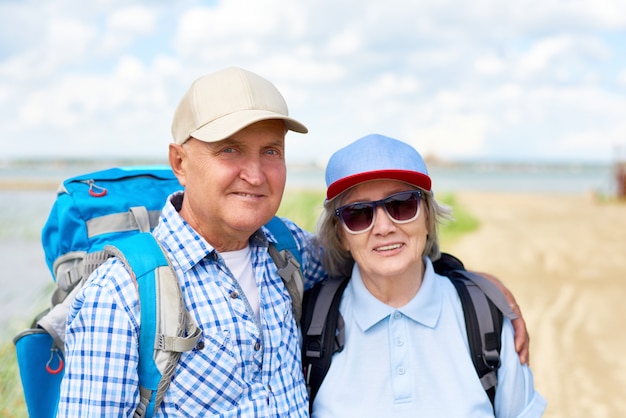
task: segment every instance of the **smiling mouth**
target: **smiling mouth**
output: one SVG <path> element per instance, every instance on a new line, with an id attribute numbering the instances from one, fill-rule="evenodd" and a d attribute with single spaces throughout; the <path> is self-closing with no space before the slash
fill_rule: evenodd
<path id="1" fill-rule="evenodd" d="M 379 252 L 385 251 L 388 251 L 397 249 L 401 247 L 402 247 L 403 244 L 397 243 L 398 244 L 394 244 L 378 247 L 373 250 Z"/>
<path id="2" fill-rule="evenodd" d="M 238 196 L 239 196 L 247 198 L 258 198 L 264 196 L 260 194 L 242 193 L 234 193 Z"/>

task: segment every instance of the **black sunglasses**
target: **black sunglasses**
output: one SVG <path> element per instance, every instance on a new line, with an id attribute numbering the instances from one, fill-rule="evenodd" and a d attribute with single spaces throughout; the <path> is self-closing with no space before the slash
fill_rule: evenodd
<path id="1" fill-rule="evenodd" d="M 383 199 L 376 201 L 358 202 L 349 204 L 336 209 L 335 213 L 341 220 L 345 228 L 349 233 L 356 234 L 366 232 L 372 228 L 375 220 L 376 208 L 381 205 L 389 217 L 395 223 L 402 224 L 410 222 L 416 219 L 419 215 L 419 204 L 423 193 L 419 190 L 413 190 L 394 194 Z"/>

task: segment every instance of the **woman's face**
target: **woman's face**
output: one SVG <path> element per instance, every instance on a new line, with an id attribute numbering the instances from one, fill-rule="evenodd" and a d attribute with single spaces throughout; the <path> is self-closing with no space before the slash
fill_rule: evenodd
<path id="1" fill-rule="evenodd" d="M 422 256 L 426 243 L 427 229 L 425 205 L 420 201 L 419 215 L 416 219 L 407 223 L 399 224 L 391 220 L 383 207 L 377 206 L 372 228 L 365 232 L 356 234 L 349 233 L 342 224 L 338 230 L 344 248 L 350 252 L 355 261 L 359 266 L 364 281 L 370 280 L 399 279 L 404 278 L 412 280 L 423 275 L 423 267 Z M 391 180 L 376 180 L 361 184 L 348 191 L 346 197 L 341 206 L 357 202 L 376 201 L 397 193 L 416 189 L 403 182 Z"/>

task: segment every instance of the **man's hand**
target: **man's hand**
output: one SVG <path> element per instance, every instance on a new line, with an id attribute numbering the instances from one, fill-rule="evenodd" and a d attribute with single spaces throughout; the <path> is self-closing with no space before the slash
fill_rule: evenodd
<path id="1" fill-rule="evenodd" d="M 510 306 L 518 318 L 512 321 L 512 323 L 514 330 L 514 336 L 515 348 L 522 364 L 529 364 L 529 353 L 530 339 L 528 331 L 519 306 L 516 301 L 512 293 L 504 285 L 501 281 L 494 276 L 489 274 L 480 272 L 479 274 L 486 278 L 496 285 L 504 294 Z"/>

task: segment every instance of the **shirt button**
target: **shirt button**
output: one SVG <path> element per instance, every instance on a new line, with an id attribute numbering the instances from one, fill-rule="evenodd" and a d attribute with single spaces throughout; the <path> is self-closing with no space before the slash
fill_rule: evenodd
<path id="1" fill-rule="evenodd" d="M 254 346 L 255 351 L 259 351 L 261 347 L 261 346 L 260 342 L 257 341 Z"/>
<path id="2" fill-rule="evenodd" d="M 397 344 L 395 345 L 399 347 L 403 345 L 403 341 L 401 339 L 397 339 L 395 343 Z"/>
<path id="3" fill-rule="evenodd" d="M 396 319 L 400 319 L 402 316 L 403 315 L 399 312 L 398 311 L 394 312 L 394 318 Z"/>
<path id="4" fill-rule="evenodd" d="M 205 345 L 203 341 L 199 341 L 196 346 L 195 348 L 196 350 L 200 350 L 204 349 Z"/>
<path id="5" fill-rule="evenodd" d="M 233 291 L 230 293 L 230 297 L 233 299 L 237 299 L 239 296 L 238 292 L 237 291 Z"/>
<path id="6" fill-rule="evenodd" d="M 406 371 L 404 367 L 401 366 L 397 368 L 397 370 L 398 374 L 402 375 L 405 374 L 405 370 Z"/>

